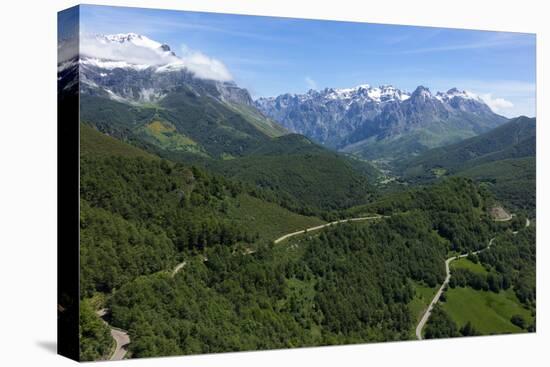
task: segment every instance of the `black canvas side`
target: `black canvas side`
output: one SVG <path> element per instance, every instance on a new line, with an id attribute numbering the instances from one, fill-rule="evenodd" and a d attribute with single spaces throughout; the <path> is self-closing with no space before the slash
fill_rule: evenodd
<path id="1" fill-rule="evenodd" d="M 79 360 L 79 183 L 79 68 L 78 64 L 79 38 L 79 6 L 58 12 L 58 120 L 57 124 L 58 184 L 58 223 L 57 227 L 58 241 L 57 257 L 58 265 L 57 283 L 58 289 L 57 299 L 58 325 L 57 340 L 58 354 L 74 360 Z"/>

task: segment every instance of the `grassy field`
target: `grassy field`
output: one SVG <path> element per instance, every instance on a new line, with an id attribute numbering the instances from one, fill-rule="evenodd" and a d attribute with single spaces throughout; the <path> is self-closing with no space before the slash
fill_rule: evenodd
<path id="1" fill-rule="evenodd" d="M 497 293 L 485 291 L 477 291 L 470 288 L 457 288 L 446 291 L 447 301 L 442 304 L 444 309 L 460 328 L 468 321 L 481 333 L 486 335 L 490 334 L 513 333 L 523 332 L 523 330 L 511 323 L 510 318 L 515 315 L 520 315 L 524 317 L 528 324 L 532 324 L 532 317 L 530 311 L 523 307 L 511 289 Z"/>
<path id="2" fill-rule="evenodd" d="M 178 139 L 181 144 L 186 145 L 197 145 L 197 143 L 191 139 L 182 134 L 178 134 L 174 126 L 168 123 L 156 120 L 145 126 L 146 128 L 152 135 L 156 137 L 162 142 L 168 144 L 170 137 L 174 137 Z"/>
<path id="3" fill-rule="evenodd" d="M 488 273 L 487 269 L 485 269 L 485 267 L 479 263 L 475 263 L 471 261 L 466 258 L 463 258 L 456 260 L 451 263 L 451 269 L 457 269 L 461 268 L 469 270 L 474 273 L 480 274 L 484 275 Z"/>
<path id="4" fill-rule="evenodd" d="M 326 223 L 322 220 L 315 217 L 308 217 L 291 212 L 275 204 L 269 203 L 247 195 L 239 195 L 237 205 L 232 205 L 229 209 L 228 214 L 230 218 L 242 223 L 253 231 L 257 231 L 260 235 L 260 239 L 271 241 L 287 233 L 296 231 Z"/>
<path id="5" fill-rule="evenodd" d="M 208 156 L 202 147 L 189 137 L 181 133 L 179 133 L 173 125 L 167 122 L 155 120 L 139 129 L 142 134 L 144 134 L 143 138 L 150 143 L 170 151 L 182 151 L 197 154 L 206 157 Z"/>

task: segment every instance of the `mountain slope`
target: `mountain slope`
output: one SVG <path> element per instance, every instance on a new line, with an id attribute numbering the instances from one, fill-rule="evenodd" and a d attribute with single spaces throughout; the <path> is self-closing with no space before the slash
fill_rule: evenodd
<path id="1" fill-rule="evenodd" d="M 93 49 L 84 47 L 79 59 L 81 80 L 81 118 L 83 122 L 111 136 L 173 161 L 196 165 L 256 187 L 262 195 L 268 195 L 270 200 L 293 210 L 310 214 L 365 203 L 372 193 L 371 179 L 375 179 L 378 173 L 376 169 L 367 163 L 332 152 L 303 137 L 295 135 L 286 136 L 288 131 L 262 114 L 255 106 L 247 91 L 239 87 L 233 82 L 217 75 L 218 79 L 206 78 L 196 66 L 172 53 L 169 47 L 135 34 L 92 37 Z M 103 51 L 97 53 L 98 48 L 106 47 L 115 60 L 106 59 Z M 126 52 L 136 48 L 147 57 L 135 58 L 134 52 Z"/>
<path id="2" fill-rule="evenodd" d="M 433 189 L 422 190 L 404 214 L 395 209 L 393 217 L 366 223 L 344 223 L 323 229 L 320 234 L 295 237 L 280 245 L 262 248 L 252 254 L 244 254 L 225 247 L 210 248 L 206 253 L 208 260 L 188 258 L 185 270 L 172 277 L 168 274 L 156 274 L 137 278 L 117 289 L 111 300 L 113 321 L 121 327 L 133 331 L 130 349 L 134 358 L 154 355 L 158 350 L 189 354 L 288 347 L 299 345 L 319 345 L 407 339 L 416 319 L 409 307 L 415 295 L 414 283 L 434 287 L 445 279 L 444 257 L 458 238 L 468 251 L 487 242 L 489 235 L 488 217 L 479 210 L 481 202 L 476 186 L 464 179 Z"/>
<path id="3" fill-rule="evenodd" d="M 486 133 L 449 146 L 428 151 L 418 157 L 401 163 L 400 168 L 406 180 L 410 182 L 420 182 L 432 180 L 441 176 L 456 175 L 469 177 L 483 183 L 494 193 L 497 198 L 515 210 L 527 210 L 530 216 L 535 216 L 536 194 L 536 118 L 518 117 L 503 125 Z"/>
<path id="4" fill-rule="evenodd" d="M 511 120 L 505 124 L 488 132 L 452 145 L 430 150 L 417 157 L 402 162 L 401 166 L 405 176 L 425 175 L 436 168 L 442 168 L 452 173 L 483 163 L 512 158 L 519 158 L 536 155 L 536 119 L 522 116 Z"/>
<path id="5" fill-rule="evenodd" d="M 372 193 L 372 184 L 377 179 L 378 171 L 367 163 L 346 157 L 313 143 L 303 136 L 291 134 L 275 138 L 270 138 L 250 124 L 238 114 L 229 111 L 222 105 L 208 98 L 188 97 L 182 91 L 183 96 L 172 95 L 161 102 L 162 107 L 139 107 L 94 96 L 83 96 L 81 114 L 82 120 L 113 136 L 175 161 L 198 165 L 218 173 L 253 185 L 270 194 L 270 200 L 296 211 L 309 214 L 317 213 L 321 210 L 338 209 L 367 202 Z"/>
<path id="6" fill-rule="evenodd" d="M 326 149 L 297 134 L 291 134 L 276 138 L 258 148 L 249 155 L 235 159 L 223 161 L 217 161 L 211 160 L 206 163 L 206 167 L 227 177 L 250 183 L 263 190 L 274 193 L 281 201 L 282 205 L 306 213 L 316 213 L 320 210 L 336 210 L 368 202 L 373 193 L 373 185 L 379 172 L 367 163 L 351 159 Z"/>
<path id="7" fill-rule="evenodd" d="M 323 223 L 322 219 L 296 214 L 276 204 L 251 195 L 243 185 L 193 167 L 160 159 L 116 139 L 105 135 L 86 125 L 81 125 L 80 189 L 81 211 L 80 223 L 81 235 L 81 261 L 82 265 L 81 282 L 82 296 L 89 297 L 95 292 L 109 292 L 139 275 L 151 274 L 169 269 L 185 254 L 218 245 L 227 246 L 238 244 L 251 247 L 270 241 L 282 234 Z"/>
<path id="8" fill-rule="evenodd" d="M 75 58 L 61 63 L 58 68 L 60 89 L 74 88 L 74 80 L 78 76 L 80 93 L 84 100 L 80 102 L 84 113 L 83 120 L 110 134 L 125 136 L 139 128 L 141 133 L 147 132 L 146 124 L 159 120 L 173 128 L 172 133 L 181 135 L 168 140 L 160 136 L 147 137 L 149 143 L 176 150 L 218 156 L 225 154 L 240 155 L 251 146 L 268 138 L 287 134 L 286 130 L 257 111 L 247 90 L 239 87 L 231 79 L 231 75 L 220 62 L 203 55 L 201 59 L 188 56 L 178 56 L 167 46 L 136 33 L 110 35 L 87 35 L 81 40 L 80 54 Z M 211 137 L 208 142 L 203 129 L 208 129 Z"/>
<path id="9" fill-rule="evenodd" d="M 379 172 L 370 164 L 332 152 L 302 136 L 293 134 L 270 139 L 238 114 L 227 109 L 221 104 L 208 98 L 190 97 L 181 91 L 181 95 L 174 94 L 161 101 L 162 107 L 138 107 L 95 96 L 83 96 L 81 114 L 82 120 L 115 137 L 172 160 L 198 165 L 223 175 L 251 184 L 272 194 L 271 200 L 293 210 L 309 214 L 317 213 L 321 210 L 339 209 L 367 202 L 372 195 L 373 185 Z"/>
<path id="10" fill-rule="evenodd" d="M 122 139 L 128 139 L 131 135 L 164 150 L 194 153 L 215 158 L 243 155 L 260 144 L 269 140 L 270 136 L 238 112 L 233 111 L 224 104 L 209 97 L 199 96 L 191 93 L 187 87 L 183 86 L 169 94 L 155 106 L 143 106 L 133 105 L 98 96 L 82 95 L 81 100 L 81 120 L 94 126 L 99 130 Z M 163 125 L 162 131 L 156 130 L 155 126 Z"/>
<path id="11" fill-rule="evenodd" d="M 138 157 L 155 160 L 160 158 L 132 145 L 102 133 L 92 127 L 91 127 L 82 123 L 80 125 L 80 153 L 81 157 L 90 156 L 97 156 L 95 157 L 107 156 Z"/>
<path id="12" fill-rule="evenodd" d="M 486 185 L 494 194 L 496 198 L 500 200 L 515 211 L 522 210 L 526 211 L 528 216 L 532 218 L 536 217 L 536 157 L 522 157 L 524 158 L 506 159 L 479 164 L 460 171 L 457 175 L 471 178 Z"/>
<path id="13" fill-rule="evenodd" d="M 307 94 L 301 95 L 286 94 L 273 98 L 260 98 L 255 105 L 266 114 L 290 130 L 307 136 L 329 147 L 370 159 L 396 159 L 419 153 L 430 148 L 455 142 L 487 131 L 505 122 L 505 118 L 494 113 L 490 109 L 480 98 L 469 92 L 459 91 L 455 88 L 443 93 L 432 94 L 427 88 L 420 86 L 412 93 L 408 93 L 391 86 L 372 87 L 367 85 L 362 85 L 354 88 L 342 89 L 327 88 L 321 91 L 310 90 Z"/>

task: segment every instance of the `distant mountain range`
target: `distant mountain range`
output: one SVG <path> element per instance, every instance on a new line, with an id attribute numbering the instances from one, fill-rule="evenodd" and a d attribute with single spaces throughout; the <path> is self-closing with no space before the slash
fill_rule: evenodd
<path id="1" fill-rule="evenodd" d="M 368 85 L 361 85 L 354 88 L 342 89 L 327 88 L 320 91 L 312 90 L 303 95 L 285 94 L 275 97 L 257 99 L 255 103 L 258 109 L 290 130 L 305 135 L 322 144 L 335 149 L 355 154 L 370 159 L 388 158 L 395 159 L 417 154 L 427 149 L 451 143 L 474 136 L 494 128 L 507 121 L 506 118 L 495 113 L 477 95 L 454 88 L 446 92 L 431 93 L 427 87 L 419 86 L 412 94 L 390 86 L 373 87 Z"/>

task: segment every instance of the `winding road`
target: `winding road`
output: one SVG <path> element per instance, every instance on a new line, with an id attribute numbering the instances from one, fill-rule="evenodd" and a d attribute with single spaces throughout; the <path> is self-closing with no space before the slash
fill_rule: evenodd
<path id="1" fill-rule="evenodd" d="M 370 220 L 386 218 L 390 216 L 383 216 L 378 215 L 374 216 L 360 217 L 355 218 L 345 219 L 340 220 L 331 222 L 321 225 L 286 234 L 274 240 L 274 245 L 289 238 L 297 235 L 304 234 L 309 232 L 314 231 L 333 225 L 342 223 L 351 222 Z"/>
<path id="2" fill-rule="evenodd" d="M 466 257 L 468 256 L 468 252 L 460 255 L 448 258 L 445 262 L 446 272 L 446 277 L 443 283 L 438 290 L 422 317 L 416 328 L 416 336 L 418 340 L 422 340 L 422 331 L 430 316 L 434 306 L 439 300 L 445 288 L 448 284 L 450 280 L 451 275 L 450 270 L 450 263 L 455 260 Z M 472 253 L 476 255 L 490 248 L 494 242 L 495 238 L 494 237 L 489 240 L 488 246 Z M 530 222 L 528 218 L 526 218 L 525 228 L 530 226 Z M 510 216 L 508 220 L 510 220 L 514 217 Z M 517 231 L 514 231 L 513 234 L 517 234 Z"/>
<path id="3" fill-rule="evenodd" d="M 375 215 L 377 216 L 360 217 L 340 220 L 313 227 L 298 231 L 286 234 L 274 240 L 274 244 L 280 243 L 284 240 L 297 235 L 308 233 L 314 231 L 333 225 L 341 223 L 359 221 L 372 220 L 376 219 L 385 218 L 389 216 L 385 216 Z M 173 277 L 182 269 L 187 265 L 187 260 L 180 263 L 172 270 L 171 275 Z M 256 251 L 248 249 L 245 253 L 245 255 L 249 255 L 254 253 Z M 202 261 L 206 261 L 208 260 L 205 256 Z"/>
<path id="4" fill-rule="evenodd" d="M 434 306 L 439 300 L 445 288 L 448 284 L 450 280 L 451 275 L 450 270 L 450 263 L 455 260 L 466 257 L 468 256 L 468 252 L 460 255 L 451 257 L 446 259 L 445 263 L 446 273 L 446 277 L 444 281 L 440 287 L 426 310 L 416 328 L 416 336 L 418 340 L 422 340 L 422 331 L 430 316 Z M 493 243 L 495 238 L 491 238 L 488 244 L 488 246 L 472 253 L 476 255 L 483 251 L 487 250 L 491 247 Z"/>
<path id="5" fill-rule="evenodd" d="M 116 343 L 116 347 L 114 352 L 111 356 L 110 360 L 122 360 L 125 356 L 127 352 L 127 347 L 130 342 L 130 338 L 127 331 L 122 330 L 111 327 L 111 334 Z"/>
<path id="6" fill-rule="evenodd" d="M 110 360 L 122 360 L 127 353 L 127 348 L 130 343 L 130 338 L 128 332 L 125 330 L 111 326 L 104 318 L 109 311 L 106 307 L 95 312 L 110 329 L 111 336 L 115 340 L 116 346 L 109 359 Z M 171 277 L 173 277 L 183 268 L 187 265 L 187 261 L 183 261 L 174 268 L 171 273 Z"/>
<path id="7" fill-rule="evenodd" d="M 130 342 L 130 338 L 128 332 L 122 329 L 111 326 L 108 322 L 104 320 L 105 315 L 108 313 L 108 309 L 104 308 L 97 311 L 96 313 L 102 320 L 110 329 L 110 333 L 116 344 L 115 349 L 108 360 L 122 360 L 125 356 L 127 352 L 127 347 Z"/>

